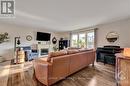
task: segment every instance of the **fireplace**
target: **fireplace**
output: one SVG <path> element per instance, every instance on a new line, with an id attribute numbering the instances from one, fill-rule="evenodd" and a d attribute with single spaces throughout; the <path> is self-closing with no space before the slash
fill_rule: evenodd
<path id="1" fill-rule="evenodd" d="M 40 54 L 43 55 L 47 55 L 49 51 L 49 49 L 47 48 L 42 48 Z"/>

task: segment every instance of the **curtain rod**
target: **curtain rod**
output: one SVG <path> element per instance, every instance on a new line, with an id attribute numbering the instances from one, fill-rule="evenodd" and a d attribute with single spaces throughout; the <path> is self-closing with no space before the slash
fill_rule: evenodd
<path id="1" fill-rule="evenodd" d="M 95 28 L 87 29 L 89 28 L 85 28 L 83 29 L 82 29 L 71 31 L 71 33 L 74 33 L 86 31 L 97 30 L 99 28 Z"/>

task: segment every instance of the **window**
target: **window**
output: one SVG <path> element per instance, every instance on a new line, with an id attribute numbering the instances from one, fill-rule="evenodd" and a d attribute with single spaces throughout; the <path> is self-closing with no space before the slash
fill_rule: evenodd
<path id="1" fill-rule="evenodd" d="M 95 31 L 93 30 L 89 30 L 91 31 L 84 31 L 82 34 L 81 32 L 73 34 L 71 36 L 72 40 L 71 38 L 71 47 L 73 47 L 86 48 L 91 49 L 95 47 L 94 44 L 95 46 Z"/>
<path id="2" fill-rule="evenodd" d="M 94 32 L 88 32 L 87 35 L 87 48 L 91 49 L 94 48 Z"/>
<path id="3" fill-rule="evenodd" d="M 85 48 L 86 46 L 85 39 L 85 35 L 87 34 L 84 33 L 83 33 L 79 34 L 79 36 L 78 44 L 80 44 L 78 46 L 82 48 Z"/>
<path id="4" fill-rule="evenodd" d="M 74 47 L 78 47 L 78 36 L 79 35 L 76 34 L 72 35 L 72 40 L 71 43 L 72 41 L 71 46 Z"/>

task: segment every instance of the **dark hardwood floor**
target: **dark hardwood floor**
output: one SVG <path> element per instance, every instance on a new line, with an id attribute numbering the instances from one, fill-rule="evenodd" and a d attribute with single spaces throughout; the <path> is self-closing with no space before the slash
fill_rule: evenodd
<path id="1" fill-rule="evenodd" d="M 92 67 L 91 65 L 83 69 L 72 75 L 68 77 L 64 80 L 62 80 L 53 85 L 54 86 L 116 86 L 114 75 L 114 66 L 110 65 L 105 65 L 101 63 L 97 63 L 96 62 L 95 67 Z M 16 65 L 15 66 L 11 66 L 10 68 L 9 75 L 8 79 L 7 86 L 44 86 L 44 85 L 37 81 L 34 75 L 34 71 L 32 65 L 32 64 L 30 61 L 29 63 Z"/>

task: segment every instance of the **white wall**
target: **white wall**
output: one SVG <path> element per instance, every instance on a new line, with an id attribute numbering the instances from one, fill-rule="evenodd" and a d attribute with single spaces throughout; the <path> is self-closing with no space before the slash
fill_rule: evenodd
<path id="1" fill-rule="evenodd" d="M 56 36 L 57 40 L 61 40 L 59 39 L 62 38 L 65 40 L 70 40 L 70 32 L 57 32 L 59 33 L 55 33 L 55 38 Z M 59 45 L 59 42 L 57 42 L 57 44 L 56 44 L 58 48 L 59 48 L 58 44 Z M 55 46 L 54 44 L 53 46 Z"/>
<path id="2" fill-rule="evenodd" d="M 38 42 L 36 40 L 36 33 L 37 31 L 44 32 L 49 32 L 44 30 L 45 29 L 40 30 L 42 29 L 32 28 L 27 27 L 14 25 L 10 24 L 0 23 L 0 33 L 8 32 L 10 39 L 9 39 L 10 41 L 9 42 L 5 42 L 1 44 L 0 45 L 0 56 L 4 57 L 5 58 L 9 58 L 7 59 L 13 58 L 14 52 L 14 37 L 16 37 L 20 36 L 21 46 L 26 46 L 34 44 L 38 44 Z M 59 35 L 56 33 L 51 32 L 51 37 L 52 35 L 51 39 L 55 36 L 57 38 L 59 38 Z M 27 41 L 26 38 L 27 35 L 31 35 L 33 39 L 31 40 L 33 41 Z M 51 42 L 51 47 L 53 47 L 53 45 Z"/>
<path id="3" fill-rule="evenodd" d="M 105 45 L 118 45 L 122 47 L 130 47 L 130 18 L 128 19 L 122 20 L 106 24 L 102 25 L 99 25 L 95 27 L 98 28 L 97 33 L 97 47 L 101 47 Z M 118 33 L 119 34 L 119 38 L 115 43 L 111 43 L 107 42 L 106 37 L 106 36 L 109 32 L 113 31 L 114 31 Z"/>
<path id="4" fill-rule="evenodd" d="M 98 28 L 97 33 L 97 39 L 96 43 L 97 47 L 101 47 L 105 45 L 118 45 L 122 47 L 130 47 L 130 19 L 126 19 L 124 20 L 123 20 L 111 23 L 100 25 L 93 27 L 94 28 Z M 31 28 L 20 26 L 8 24 L 0 23 L 0 33 L 8 32 L 9 34 L 10 40 L 11 41 L 0 44 L 0 56 L 3 56 L 5 58 L 12 58 L 14 53 L 13 48 L 14 50 L 14 37 L 20 36 L 21 37 L 20 41 L 21 39 L 21 45 L 26 46 L 34 44 L 37 44 L 36 37 L 36 32 L 38 31 L 45 32 L 49 32 L 42 29 L 32 28 Z M 119 37 L 118 41 L 112 44 L 108 42 L 107 43 L 106 37 L 107 33 L 112 32 L 110 31 L 114 31 L 118 33 L 119 35 Z M 51 33 L 52 35 L 51 39 L 55 36 L 57 39 L 58 40 L 61 38 L 70 39 L 70 34 L 69 32 L 57 33 L 52 33 L 54 32 Z M 33 38 L 33 40 L 31 41 L 27 41 L 26 38 L 27 35 L 31 35 Z M 51 48 L 56 45 L 51 44 Z M 57 43 L 58 46 L 58 41 Z"/>

